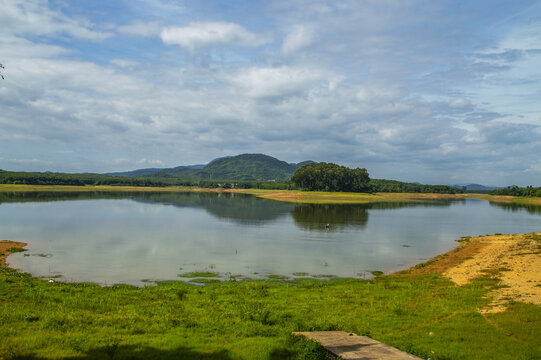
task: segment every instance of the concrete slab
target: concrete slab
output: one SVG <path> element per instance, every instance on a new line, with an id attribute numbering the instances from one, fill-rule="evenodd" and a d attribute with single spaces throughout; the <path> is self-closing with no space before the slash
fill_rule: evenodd
<path id="1" fill-rule="evenodd" d="M 294 335 L 301 335 L 308 339 L 312 339 L 322 344 L 332 356 L 339 357 L 345 360 L 402 360 L 421 359 L 390 346 L 377 341 L 365 336 L 359 336 L 355 334 L 342 331 L 322 331 L 320 332 L 295 332 Z"/>

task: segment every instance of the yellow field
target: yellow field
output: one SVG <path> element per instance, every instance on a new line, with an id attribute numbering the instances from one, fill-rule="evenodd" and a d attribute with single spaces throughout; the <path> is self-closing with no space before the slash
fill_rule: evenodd
<path id="1" fill-rule="evenodd" d="M 319 192 L 300 191 L 288 190 L 266 190 L 244 189 L 229 190 L 229 192 L 252 194 L 262 198 L 288 202 L 299 203 L 341 204 L 357 204 L 377 202 L 404 201 L 415 201 L 439 199 L 458 199 L 465 198 L 466 194 L 425 194 L 403 193 L 378 193 L 374 194 L 364 193 Z"/>

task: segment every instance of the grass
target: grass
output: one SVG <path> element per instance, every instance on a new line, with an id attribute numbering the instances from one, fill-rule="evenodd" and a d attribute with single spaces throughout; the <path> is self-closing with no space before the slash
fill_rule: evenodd
<path id="1" fill-rule="evenodd" d="M 219 283 L 222 281 L 218 279 L 208 278 L 194 278 L 189 280 L 190 282 L 202 284 Z"/>
<path id="2" fill-rule="evenodd" d="M 378 202 L 416 201 L 440 199 L 461 199 L 466 197 L 466 194 L 433 194 L 411 193 L 376 193 L 378 194 L 362 193 L 332 192 L 312 191 L 284 190 L 268 190 L 246 189 L 229 190 L 229 191 L 250 194 L 260 197 L 274 200 L 297 203 L 326 204 L 362 204 Z"/>
<path id="3" fill-rule="evenodd" d="M 281 280 L 286 280 L 290 278 L 287 276 L 281 275 L 271 274 L 267 276 L 268 279 Z"/>
<path id="4" fill-rule="evenodd" d="M 6 252 L 13 253 L 24 252 L 28 250 L 20 247 L 12 247 L 5 250 L 8 251 Z"/>
<path id="5" fill-rule="evenodd" d="M 492 202 L 507 203 L 513 203 L 523 205 L 541 205 L 541 197 L 522 197 L 512 196 L 500 195 L 478 194 L 468 194 L 468 198 L 475 198 L 487 200 Z"/>
<path id="6" fill-rule="evenodd" d="M 437 275 L 380 276 L 373 280 L 341 279 L 320 280 L 314 279 L 229 281 L 198 286 L 181 281 L 158 282 L 157 286 L 136 287 L 124 285 L 101 287 L 93 284 L 52 282 L 36 279 L 8 268 L 0 268 L 0 323 L 10 325 L 0 327 L 0 359 L 28 358 L 33 359 L 56 358 L 123 358 L 252 359 L 318 359 L 317 344 L 291 338 L 292 331 L 341 330 L 369 336 L 424 358 L 439 359 L 481 358 L 516 359 L 540 358 L 541 352 L 539 320 L 541 316 L 541 306 L 515 304 L 504 313 L 485 318 L 476 311 L 490 301 L 485 297 L 489 289 L 498 283 L 492 276 L 485 276 L 470 285 L 459 287 Z"/>

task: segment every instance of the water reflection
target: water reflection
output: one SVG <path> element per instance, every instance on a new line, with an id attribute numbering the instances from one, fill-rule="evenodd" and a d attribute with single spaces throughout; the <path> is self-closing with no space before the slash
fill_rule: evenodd
<path id="1" fill-rule="evenodd" d="M 287 203 L 263 200 L 251 195 L 230 193 L 213 193 L 209 192 L 195 193 L 161 193 L 143 194 L 143 196 L 136 196 L 132 199 L 138 202 L 156 203 L 181 207 L 197 207 L 205 209 L 208 213 L 217 218 L 239 223 L 256 225 L 262 223 L 274 221 L 283 216 L 287 216 L 293 207 L 293 205 Z"/>
<path id="2" fill-rule="evenodd" d="M 162 192 L 35 192 L 31 193 L 0 193 L 0 238 L 31 243 L 28 253 L 9 256 L 10 265 L 40 276 L 62 275 L 69 281 L 126 282 L 141 285 L 141 279 L 175 279 L 180 272 L 208 270 L 252 276 L 256 274 L 291 274 L 302 272 L 342 276 L 353 276 L 367 270 L 391 271 L 403 268 L 452 248 L 460 236 L 493 233 L 514 233 L 539 231 L 539 216 L 519 209 L 529 209 L 521 205 L 494 206 L 483 200 L 471 199 L 455 201 L 396 202 L 356 205 L 292 204 L 262 199 L 247 195 L 234 194 Z"/>
<path id="3" fill-rule="evenodd" d="M 301 229 L 311 231 L 342 231 L 347 227 L 362 229 L 367 224 L 369 216 L 368 210 L 379 210 L 418 207 L 450 206 L 453 201 L 407 202 L 392 202 L 368 204 L 295 204 L 261 199 L 251 195 L 231 193 L 195 192 L 116 192 L 91 191 L 93 192 L 16 192 L 0 193 L 0 203 L 39 202 L 128 199 L 141 203 L 169 205 L 182 208 L 187 207 L 202 208 L 214 217 L 220 219 L 238 223 L 258 225 L 267 222 L 273 222 L 282 217 L 291 215 L 296 225 Z"/>
<path id="4" fill-rule="evenodd" d="M 527 211 L 528 213 L 540 215 L 541 213 L 541 206 L 537 205 L 527 204 L 505 203 L 490 202 L 490 205 L 494 207 L 501 208 L 505 210 L 510 212 L 514 212 Z"/>
<path id="5" fill-rule="evenodd" d="M 263 200 L 251 195 L 230 193 L 198 192 L 104 192 L 96 191 L 94 192 L 22 192 L 0 193 L 0 203 L 41 202 L 95 200 L 129 199 L 141 203 L 169 205 L 182 208 L 187 207 L 202 208 L 215 217 L 245 224 L 257 224 L 274 221 L 280 217 L 288 215 L 294 206 L 293 204 Z"/>
<path id="6" fill-rule="evenodd" d="M 316 231 L 341 231 L 346 227 L 350 227 L 362 229 L 367 225 L 369 215 L 367 210 L 369 206 L 363 205 L 354 205 L 302 204 L 295 206 L 291 213 L 296 225 L 303 230 Z"/>

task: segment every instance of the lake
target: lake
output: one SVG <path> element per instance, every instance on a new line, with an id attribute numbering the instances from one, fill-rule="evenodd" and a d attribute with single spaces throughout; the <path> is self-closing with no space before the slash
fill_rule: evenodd
<path id="1" fill-rule="evenodd" d="M 453 248 L 460 237 L 499 233 L 527 233 L 541 230 L 541 207 L 495 204 L 475 199 L 370 204 L 366 205 L 323 205 L 293 204 L 262 199 L 248 195 L 204 193 L 51 193 L 0 193 L 0 239 L 28 242 L 28 252 L 11 255 L 7 264 L 36 276 L 55 277 L 62 281 L 88 281 L 107 285 L 118 283 L 141 285 L 148 280 L 183 280 L 177 275 L 195 271 L 217 272 L 227 279 L 232 275 L 259 278 L 271 275 L 298 276 L 302 273 L 319 276 L 367 277 L 372 270 L 389 272 L 407 268 Z"/>

